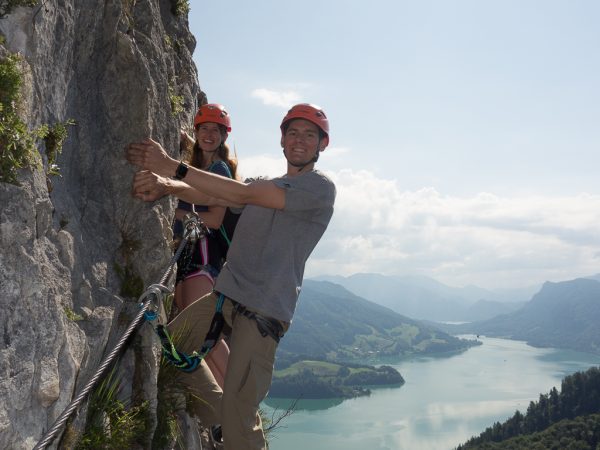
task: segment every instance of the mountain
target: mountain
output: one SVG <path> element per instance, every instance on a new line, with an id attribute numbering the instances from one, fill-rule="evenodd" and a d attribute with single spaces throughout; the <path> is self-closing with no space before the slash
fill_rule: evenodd
<path id="1" fill-rule="evenodd" d="M 369 300 L 412 318 L 434 321 L 470 321 L 486 319 L 515 310 L 522 306 L 522 302 L 529 300 L 539 288 L 535 287 L 519 289 L 492 291 L 474 286 L 468 286 L 460 288 L 452 287 L 446 285 L 428 277 L 406 276 L 389 276 L 378 274 L 359 273 L 348 277 L 336 276 L 320 276 L 314 280 L 324 280 L 339 284 L 354 293 Z M 481 301 L 485 302 L 478 306 L 472 306 Z"/>
<path id="2" fill-rule="evenodd" d="M 458 339 L 431 326 L 423 324 L 355 295 L 341 286 L 325 281 L 305 280 L 292 325 L 289 331 L 282 340 L 278 350 L 278 362 L 279 366 L 287 364 L 294 355 L 338 361 L 364 361 L 375 357 L 388 356 L 394 357 L 412 354 L 426 354 L 459 351 L 476 344 L 472 341 Z"/>
<path id="3" fill-rule="evenodd" d="M 442 327 L 447 331 L 452 330 L 458 333 L 474 333 L 526 341 L 533 346 L 566 348 L 586 352 L 600 354 L 600 282 L 586 277 L 558 283 L 546 282 L 540 291 L 521 310 L 476 323 Z"/>
<path id="4" fill-rule="evenodd" d="M 485 320 L 496 316 L 513 312 L 523 307 L 527 302 L 514 302 L 508 303 L 497 301 L 480 300 L 466 308 L 465 321 L 473 322 Z"/>

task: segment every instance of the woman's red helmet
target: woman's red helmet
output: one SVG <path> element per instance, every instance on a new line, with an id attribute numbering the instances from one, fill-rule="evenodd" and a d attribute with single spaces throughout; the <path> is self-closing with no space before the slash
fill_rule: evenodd
<path id="1" fill-rule="evenodd" d="M 304 119 L 314 123 L 328 138 L 329 134 L 329 123 L 325 112 L 317 105 L 305 103 L 301 103 L 294 106 L 289 110 L 283 119 L 280 127 L 283 134 L 286 124 L 293 119 Z"/>
<path id="2" fill-rule="evenodd" d="M 216 123 L 225 127 L 227 132 L 231 132 L 231 123 L 229 115 L 225 109 L 223 105 L 217 104 L 206 104 L 199 107 L 194 119 L 194 128 L 196 128 L 199 124 L 209 122 Z"/>

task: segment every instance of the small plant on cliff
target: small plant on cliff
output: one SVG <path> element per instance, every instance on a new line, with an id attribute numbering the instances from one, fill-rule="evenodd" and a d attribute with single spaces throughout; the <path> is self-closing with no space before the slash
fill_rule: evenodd
<path id="1" fill-rule="evenodd" d="M 35 6 L 39 4 L 39 0 L 0 0 L 0 20 L 12 12 L 16 7 L 31 7 Z"/>
<path id="2" fill-rule="evenodd" d="M 179 419 L 186 410 L 190 414 L 190 401 L 205 403 L 194 389 L 181 383 L 177 377 L 179 369 L 169 363 L 163 355 L 157 380 L 158 401 L 157 412 L 157 425 L 154 435 L 152 448 L 171 448 L 184 449 L 186 444 L 183 440 L 183 434 Z M 191 332 L 187 327 L 171 336 L 175 347 L 179 348 L 179 343 L 185 340 Z M 165 310 L 170 311 L 173 306 L 173 295 L 169 295 L 165 301 Z M 206 402 L 206 408 L 210 407 Z"/>
<path id="3" fill-rule="evenodd" d="M 36 149 L 36 142 L 39 137 L 39 131 L 29 131 L 26 125 L 18 115 L 17 109 L 20 99 L 20 91 L 22 83 L 22 76 L 20 66 L 22 57 L 12 54 L 0 60 L 0 182 L 18 184 L 17 179 L 18 169 L 28 167 L 40 167 L 40 159 Z"/>
<path id="4" fill-rule="evenodd" d="M 189 0 L 171 0 L 172 7 L 171 8 L 172 13 L 177 16 L 187 16 L 189 12 L 190 9 Z"/>
<path id="5" fill-rule="evenodd" d="M 178 369 L 169 363 L 162 356 L 157 382 L 158 399 L 157 412 L 157 424 L 153 439 L 153 448 L 173 448 L 173 444 L 179 441 L 182 434 L 177 421 L 177 411 L 185 407 L 186 400 L 185 393 L 181 391 L 181 385 L 177 382 L 176 373 Z"/>
<path id="6" fill-rule="evenodd" d="M 67 317 L 70 321 L 75 322 L 83 320 L 83 316 L 80 315 L 76 313 L 69 307 L 65 307 L 64 309 L 66 317 Z"/>
<path id="7" fill-rule="evenodd" d="M 44 139 L 48 162 L 47 175 L 59 175 L 59 170 L 56 161 L 67 135 L 67 127 L 75 125 L 75 121 L 71 119 L 51 125 L 45 124 L 31 132 L 17 113 L 18 106 L 21 99 L 22 74 L 20 66 L 22 59 L 19 55 L 11 54 L 0 61 L 0 181 L 17 184 L 17 177 L 18 169 L 27 167 L 36 168 L 41 167 L 40 160 L 36 145 L 39 139 Z"/>
<path id="8" fill-rule="evenodd" d="M 164 35 L 164 41 L 166 46 L 173 49 L 174 50 L 176 54 L 181 55 L 183 48 L 184 44 L 178 39 L 176 37 L 174 38 L 168 35 Z"/>
<path id="9" fill-rule="evenodd" d="M 45 143 L 45 149 L 48 161 L 47 175 L 60 175 L 60 169 L 56 163 L 59 154 L 61 153 L 64 142 L 68 135 L 67 126 L 73 126 L 77 123 L 72 119 L 69 119 L 64 122 L 58 122 L 51 126 L 44 124 L 39 128 L 38 133 Z"/>
<path id="10" fill-rule="evenodd" d="M 176 117 L 184 111 L 184 100 L 183 96 L 177 95 L 175 93 L 175 89 L 170 83 L 168 89 L 172 115 Z"/>
<path id="11" fill-rule="evenodd" d="M 143 441 L 146 425 L 148 410 L 147 402 L 132 407 L 119 399 L 121 381 L 115 374 L 114 368 L 91 395 L 88 410 L 86 428 L 75 449 L 78 450 L 115 449 L 126 449 L 139 447 L 138 443 Z"/>

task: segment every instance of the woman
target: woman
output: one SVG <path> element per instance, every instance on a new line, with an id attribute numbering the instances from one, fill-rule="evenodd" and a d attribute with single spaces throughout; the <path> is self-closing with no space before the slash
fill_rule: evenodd
<path id="1" fill-rule="evenodd" d="M 219 242 L 219 234 L 223 233 L 222 225 L 226 210 L 226 207 L 214 206 L 193 205 L 180 200 L 175 214 L 174 232 L 177 236 L 182 230 L 181 222 L 187 213 L 194 212 L 210 231 L 208 236 L 188 245 L 179 260 L 178 264 L 175 297 L 175 304 L 180 312 L 196 300 L 211 292 L 216 278 L 224 261 L 224 255 Z M 225 142 L 231 129 L 230 117 L 224 107 L 218 104 L 206 104 L 199 108 L 194 119 L 194 127 L 195 141 L 188 164 L 200 169 L 230 178 L 236 178 L 237 161 L 230 156 L 228 147 Z M 206 361 L 219 385 L 223 386 L 229 350 L 222 338 L 207 356 Z M 191 139 L 183 132 L 182 140 Z"/>

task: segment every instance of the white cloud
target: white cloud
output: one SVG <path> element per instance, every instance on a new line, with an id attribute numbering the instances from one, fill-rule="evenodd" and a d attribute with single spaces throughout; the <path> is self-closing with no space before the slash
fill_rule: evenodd
<path id="1" fill-rule="evenodd" d="M 341 156 L 341 155 L 345 155 L 349 153 L 350 149 L 346 147 L 327 147 L 320 157 L 321 158 L 331 159 L 332 158 L 337 158 Z"/>
<path id="2" fill-rule="evenodd" d="M 287 166 L 282 153 L 281 156 L 261 155 L 243 158 L 239 158 L 239 171 L 242 178 L 265 176 L 271 178 L 285 174 Z"/>
<path id="3" fill-rule="evenodd" d="M 302 97 L 298 92 L 292 90 L 282 91 L 277 91 L 264 88 L 256 88 L 251 93 L 252 97 L 260 99 L 265 105 L 272 106 L 276 106 L 287 109 L 300 101 Z"/>
<path id="4" fill-rule="evenodd" d="M 471 197 L 445 196 L 430 186 L 414 191 L 403 191 L 396 180 L 378 178 L 368 170 L 345 170 L 327 172 L 336 184 L 338 193 L 333 218 L 324 237 L 309 260 L 306 275 L 333 274 L 348 275 L 359 272 L 375 272 L 393 275 L 414 274 L 427 275 L 454 286 L 473 284 L 490 288 L 531 286 L 547 281 L 559 281 L 600 272 L 600 195 L 583 194 L 563 197 L 547 197 L 537 196 L 505 198 L 489 193 L 480 193 Z M 240 170 L 243 176 L 267 175 L 273 177 L 285 173 L 285 161 L 282 156 L 263 155 L 240 159 Z"/>
<path id="5" fill-rule="evenodd" d="M 309 263 L 307 275 L 330 274 L 347 275 L 358 272 L 376 272 L 390 274 L 423 274 L 453 285 L 477 284 L 484 287 L 504 287 L 533 285 L 548 280 L 556 281 L 599 272 L 600 231 L 597 226 L 600 221 L 600 196 L 585 194 L 568 197 L 534 197 L 502 198 L 489 193 L 481 193 L 470 198 L 444 196 L 431 187 L 413 191 L 402 191 L 395 180 L 379 179 L 367 171 L 342 170 L 330 173 L 338 188 L 335 214 L 328 230 Z"/>

